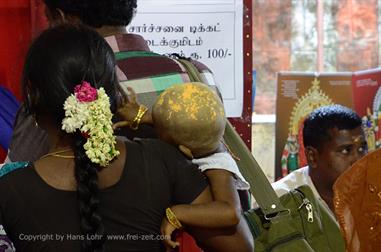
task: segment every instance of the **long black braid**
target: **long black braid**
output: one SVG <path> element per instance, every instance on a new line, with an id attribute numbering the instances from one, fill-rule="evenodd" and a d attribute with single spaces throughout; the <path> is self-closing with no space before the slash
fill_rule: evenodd
<path id="1" fill-rule="evenodd" d="M 86 142 L 86 138 L 79 133 L 76 133 L 74 146 L 75 162 L 75 175 L 77 182 L 77 192 L 80 217 L 80 225 L 81 231 L 85 238 L 82 242 L 81 247 L 81 251 L 86 252 L 99 251 L 103 251 L 104 237 L 104 227 L 102 223 L 102 219 L 99 213 L 99 205 L 100 201 L 99 198 L 98 175 L 97 173 L 100 169 L 99 165 L 92 163 L 87 156 L 83 147 Z"/>

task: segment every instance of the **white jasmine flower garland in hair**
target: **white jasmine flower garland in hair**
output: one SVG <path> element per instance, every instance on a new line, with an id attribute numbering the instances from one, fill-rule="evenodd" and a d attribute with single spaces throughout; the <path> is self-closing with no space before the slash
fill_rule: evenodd
<path id="1" fill-rule="evenodd" d="M 88 82 L 83 81 L 82 84 L 76 86 L 73 94 L 68 97 L 64 103 L 65 117 L 62 122 L 62 129 L 68 133 L 74 133 L 77 129 L 87 138 L 87 142 L 84 144 L 84 148 L 88 157 L 92 162 L 104 167 L 108 165 L 111 160 L 120 154 L 115 148 L 116 142 L 112 126 L 112 114 L 110 108 L 109 98 L 102 87 L 97 90 L 91 86 Z"/>

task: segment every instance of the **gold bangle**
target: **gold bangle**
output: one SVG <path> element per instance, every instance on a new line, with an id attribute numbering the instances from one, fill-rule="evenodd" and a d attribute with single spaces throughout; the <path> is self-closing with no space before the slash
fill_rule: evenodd
<path id="1" fill-rule="evenodd" d="M 170 224 L 177 229 L 181 229 L 183 227 L 182 225 L 175 215 L 171 209 L 171 208 L 168 207 L 166 210 L 166 217 Z"/>
<path id="2" fill-rule="evenodd" d="M 138 112 L 136 116 L 132 122 L 130 126 L 131 129 L 136 130 L 138 129 L 140 123 L 142 118 L 148 109 L 148 108 L 143 105 L 140 105 L 139 108 Z"/>

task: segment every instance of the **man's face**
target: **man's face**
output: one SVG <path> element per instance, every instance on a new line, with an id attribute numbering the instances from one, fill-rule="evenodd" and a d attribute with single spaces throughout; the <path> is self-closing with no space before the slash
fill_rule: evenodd
<path id="1" fill-rule="evenodd" d="M 367 147 L 364 135 L 361 126 L 352 130 L 339 130 L 335 128 L 328 130 L 328 132 L 331 138 L 328 142 L 325 142 L 321 148 L 317 151 L 316 158 L 315 169 L 319 169 L 319 174 L 323 176 L 320 178 L 326 180 L 329 184 L 333 185 L 337 178 L 356 161 L 365 155 L 367 151 Z"/>

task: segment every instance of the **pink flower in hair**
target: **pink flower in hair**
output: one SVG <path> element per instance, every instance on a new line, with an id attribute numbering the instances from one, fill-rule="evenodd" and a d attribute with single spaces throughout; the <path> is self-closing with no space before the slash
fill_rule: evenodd
<path id="1" fill-rule="evenodd" d="M 90 83 L 86 82 L 87 81 L 82 81 L 82 83 L 78 85 L 75 86 L 74 91 L 76 98 L 79 102 L 91 102 L 96 100 L 97 98 L 97 89 L 91 86 Z"/>

